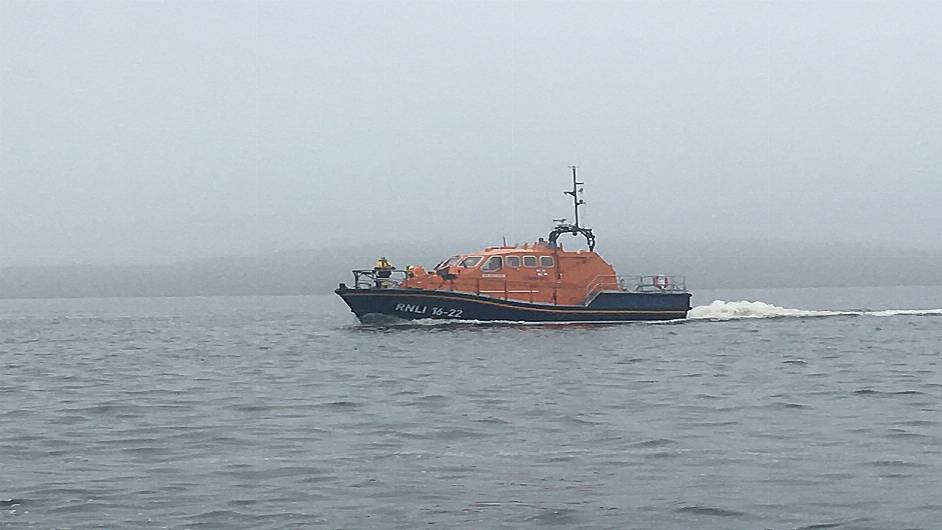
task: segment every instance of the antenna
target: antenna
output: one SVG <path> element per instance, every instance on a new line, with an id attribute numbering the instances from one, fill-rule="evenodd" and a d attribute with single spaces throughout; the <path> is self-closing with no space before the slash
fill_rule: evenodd
<path id="1" fill-rule="evenodd" d="M 585 204 L 585 201 L 578 196 L 584 190 L 578 187 L 584 184 L 583 182 L 577 182 L 577 166 L 573 165 L 569 166 L 572 171 L 572 178 L 573 186 L 571 191 L 565 191 L 564 193 L 573 197 L 574 209 L 574 225 L 576 228 L 580 228 L 579 219 L 579 206 Z"/>
<path id="2" fill-rule="evenodd" d="M 579 197 L 583 191 L 582 185 L 585 183 L 577 181 L 577 166 L 573 165 L 569 166 L 572 171 L 572 190 L 563 192 L 573 197 L 574 217 L 574 224 L 565 224 L 566 219 L 553 219 L 558 223 L 549 235 L 549 245 L 555 248 L 559 235 L 566 233 L 574 235 L 582 234 L 586 239 L 590 252 L 594 251 L 595 243 L 595 237 L 591 229 L 581 227 L 579 219 L 579 206 L 587 204 Z"/>

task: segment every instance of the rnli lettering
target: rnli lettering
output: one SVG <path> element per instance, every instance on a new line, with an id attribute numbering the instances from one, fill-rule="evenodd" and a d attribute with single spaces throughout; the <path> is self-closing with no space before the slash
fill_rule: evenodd
<path id="1" fill-rule="evenodd" d="M 426 314 L 428 307 L 424 305 L 412 304 L 407 304 L 401 303 L 396 305 L 395 310 L 398 311 L 419 314 Z"/>
<path id="2" fill-rule="evenodd" d="M 439 307 L 431 307 L 424 305 L 400 303 L 395 306 L 394 311 L 417 314 L 429 314 L 435 317 L 452 318 L 461 318 L 463 311 L 464 310 Z"/>

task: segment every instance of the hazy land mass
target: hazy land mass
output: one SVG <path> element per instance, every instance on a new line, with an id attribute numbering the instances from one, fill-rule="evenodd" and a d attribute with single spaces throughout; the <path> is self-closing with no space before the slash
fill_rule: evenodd
<path id="1" fill-rule="evenodd" d="M 231 256 L 156 264 L 28 266 L 11 266 L 0 268 L 0 298 L 37 298 L 315 294 L 328 293 L 340 282 L 350 282 L 350 269 L 370 267 L 377 256 L 386 255 L 398 266 L 419 264 L 430 267 L 457 249 L 481 248 L 482 242 L 386 248 L 380 244 L 322 249 L 301 249 L 254 256 Z M 759 241 L 700 242 L 660 241 L 655 242 L 603 241 L 597 249 L 622 274 L 684 274 L 690 289 L 786 287 L 918 285 L 942 285 L 942 251 L 872 247 L 850 244 L 819 244 Z"/>

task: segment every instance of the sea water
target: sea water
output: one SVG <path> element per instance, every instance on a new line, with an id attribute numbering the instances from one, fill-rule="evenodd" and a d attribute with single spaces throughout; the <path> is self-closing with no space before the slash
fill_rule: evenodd
<path id="1" fill-rule="evenodd" d="M 493 528 L 497 527 L 676 528 L 939 528 L 942 513 L 942 287 L 911 288 L 697 291 L 689 321 L 608 325 L 497 325 L 420 323 L 381 327 L 360 326 L 340 300 L 332 296 L 45 300 L 0 300 L 0 528 L 221 528 Z"/>

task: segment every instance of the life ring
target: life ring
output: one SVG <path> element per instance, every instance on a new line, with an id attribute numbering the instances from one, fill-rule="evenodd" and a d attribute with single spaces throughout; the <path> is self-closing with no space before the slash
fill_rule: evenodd
<path id="1" fill-rule="evenodd" d="M 668 276 L 664 276 L 654 275 L 653 278 L 653 283 L 655 287 L 661 290 L 665 290 L 669 287 L 670 281 Z"/>

